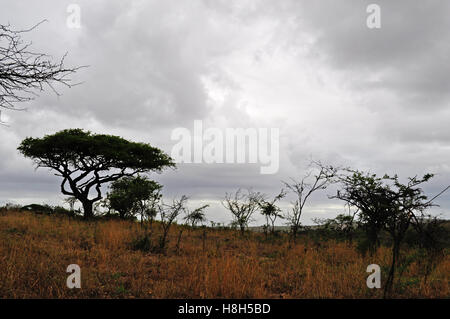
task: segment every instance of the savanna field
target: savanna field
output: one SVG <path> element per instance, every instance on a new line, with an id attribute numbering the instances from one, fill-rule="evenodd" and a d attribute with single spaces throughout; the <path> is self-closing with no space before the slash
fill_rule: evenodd
<path id="1" fill-rule="evenodd" d="M 331 240 L 318 242 L 301 234 L 295 244 L 289 244 L 283 234 L 267 239 L 263 233 L 250 232 L 243 238 L 239 232 L 228 229 L 197 228 L 175 225 L 171 228 L 166 253 L 141 251 L 132 245 L 145 231 L 137 221 L 101 220 L 85 221 L 66 217 L 22 212 L 7 211 L 0 214 L 0 298 L 382 298 L 382 289 L 368 289 L 366 285 L 366 269 L 369 264 L 380 264 L 382 271 L 382 279 L 389 266 L 390 249 L 381 246 L 373 256 L 359 254 L 353 244 Z M 411 260 L 402 270 L 402 275 L 396 284 L 393 298 L 450 298 L 449 280 L 450 262 L 448 250 L 425 281 L 420 260 L 413 249 L 404 248 L 403 254 Z M 69 289 L 66 285 L 68 274 L 65 270 L 69 264 L 78 264 L 81 269 L 82 289 Z M 150 240 L 157 241 L 161 226 L 155 221 Z"/>

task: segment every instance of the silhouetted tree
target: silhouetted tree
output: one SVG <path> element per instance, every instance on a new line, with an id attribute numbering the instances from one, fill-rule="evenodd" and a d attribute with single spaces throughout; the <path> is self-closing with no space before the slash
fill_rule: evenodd
<path id="1" fill-rule="evenodd" d="M 384 290 L 384 297 L 387 297 L 391 292 L 394 283 L 396 267 L 400 258 L 400 250 L 402 242 L 408 229 L 417 221 L 418 217 L 423 215 L 425 210 L 433 205 L 432 200 L 428 200 L 419 185 L 429 181 L 434 175 L 428 173 L 421 178 L 414 177 L 409 179 L 405 184 L 400 183 L 397 175 L 392 176 L 386 175 L 382 177 L 378 177 L 374 174 L 365 173 L 354 170 L 347 170 L 349 174 L 340 176 L 339 180 L 343 188 L 334 197 L 345 201 L 350 205 L 358 208 L 360 221 L 366 230 L 369 242 L 369 247 L 373 250 L 379 243 L 379 235 L 382 230 L 388 231 L 392 239 L 392 257 L 391 264 Z"/>
<path id="2" fill-rule="evenodd" d="M 109 135 L 92 134 L 79 129 L 70 129 L 40 138 L 25 138 L 18 149 L 24 156 L 33 159 L 37 167 L 45 167 L 57 171 L 55 175 L 63 178 L 61 185 L 61 192 L 65 195 L 76 197 L 82 204 L 84 211 L 84 217 L 89 218 L 93 216 L 93 203 L 102 199 L 101 188 L 102 184 L 113 182 L 124 177 L 152 171 L 160 172 L 163 168 L 175 166 L 171 158 L 159 149 L 143 143 L 130 142 L 120 137 Z M 95 191 L 95 196 L 90 198 L 90 191 Z"/>
<path id="3" fill-rule="evenodd" d="M 143 177 L 139 176 L 127 177 L 121 178 L 111 183 L 110 187 L 110 191 L 107 195 L 107 197 L 110 208 L 118 212 L 121 218 L 140 215 L 141 220 L 141 224 L 147 216 L 156 216 L 155 203 L 161 199 L 161 193 L 162 185 L 145 177 Z"/>
<path id="4" fill-rule="evenodd" d="M 179 200 L 175 199 L 171 204 L 166 204 L 162 203 L 159 207 L 160 211 L 161 224 L 163 229 L 163 233 L 160 239 L 159 244 L 160 251 L 164 252 L 166 247 L 168 234 L 171 226 L 176 219 L 179 215 L 186 211 L 186 203 L 189 198 L 183 195 Z"/>
<path id="5" fill-rule="evenodd" d="M 222 203 L 225 208 L 233 215 L 233 225 L 239 226 L 242 235 L 244 234 L 249 222 L 250 222 L 252 216 L 256 211 L 259 207 L 259 204 L 263 196 L 258 192 L 248 190 L 247 194 L 242 193 L 241 189 L 239 189 L 233 194 L 226 194 L 225 199 Z"/>
<path id="6" fill-rule="evenodd" d="M 310 171 L 299 181 L 291 178 L 291 182 L 283 182 L 288 191 L 292 193 L 296 196 L 296 200 L 292 202 L 293 206 L 284 216 L 291 229 L 291 235 L 294 242 L 301 227 L 301 218 L 305 205 L 312 194 L 317 191 L 326 189 L 333 181 L 336 175 L 338 169 L 334 167 L 323 165 L 319 162 L 311 161 L 310 166 Z"/>
<path id="7" fill-rule="evenodd" d="M 265 227 L 267 231 L 270 227 L 270 229 L 273 235 L 275 232 L 275 223 L 278 217 L 279 218 L 283 218 L 285 217 L 281 214 L 281 210 L 277 205 L 276 207 L 276 202 L 277 202 L 286 196 L 286 192 L 282 189 L 278 195 L 276 196 L 270 201 L 265 200 L 264 198 L 258 203 L 261 211 L 261 213 L 266 219 L 266 225 Z"/>
<path id="8" fill-rule="evenodd" d="M 191 211 L 188 210 L 190 209 L 185 208 L 186 215 L 184 218 L 185 221 L 193 227 L 196 227 L 198 223 L 203 223 L 206 221 L 205 212 L 204 214 L 205 209 L 209 207 L 208 203 Z M 176 247 L 177 253 L 179 253 L 182 236 L 184 229 L 184 225 L 179 226 L 179 232 Z"/>
<path id="9" fill-rule="evenodd" d="M 193 227 L 195 227 L 198 223 L 202 223 L 206 221 L 205 213 L 203 212 L 210 206 L 207 204 L 195 209 L 192 211 L 188 212 L 184 219 L 185 219 L 187 223 L 188 223 Z"/>

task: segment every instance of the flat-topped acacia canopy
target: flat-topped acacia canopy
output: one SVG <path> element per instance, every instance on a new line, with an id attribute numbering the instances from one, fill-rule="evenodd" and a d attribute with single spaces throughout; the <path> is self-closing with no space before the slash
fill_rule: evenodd
<path id="1" fill-rule="evenodd" d="M 38 167 L 48 167 L 58 172 L 57 176 L 63 177 L 61 188 L 62 194 L 76 197 L 83 205 L 85 217 L 93 216 L 92 207 L 94 202 L 102 198 L 100 188 L 102 184 L 114 181 L 124 176 L 132 176 L 138 173 L 154 171 L 159 172 L 168 167 L 175 167 L 172 158 L 159 149 L 148 144 L 129 141 L 117 136 L 96 134 L 80 129 L 67 129 L 51 135 L 47 135 L 42 138 L 33 138 L 29 137 L 22 141 L 18 149 L 24 156 L 33 159 Z M 92 188 L 96 190 L 97 196 L 89 200 L 89 193 Z"/>

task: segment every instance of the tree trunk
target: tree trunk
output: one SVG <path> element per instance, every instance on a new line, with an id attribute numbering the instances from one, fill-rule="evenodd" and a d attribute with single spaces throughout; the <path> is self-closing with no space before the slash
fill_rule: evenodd
<path id="1" fill-rule="evenodd" d="M 93 216 L 93 202 L 88 200 L 86 200 L 82 201 L 82 202 L 84 214 L 84 218 L 87 219 L 92 218 Z"/>
<path id="2" fill-rule="evenodd" d="M 245 234 L 245 225 L 240 225 L 240 228 L 241 236 L 244 236 Z"/>
<path id="3" fill-rule="evenodd" d="M 163 227 L 163 234 L 160 238 L 160 250 L 165 253 L 165 248 L 167 241 L 167 237 L 170 225 L 169 226 Z"/>
<path id="4" fill-rule="evenodd" d="M 177 254 L 179 254 L 181 240 L 183 231 L 183 229 L 180 229 L 180 230 L 177 242 L 176 247 Z"/>
<path id="5" fill-rule="evenodd" d="M 294 243 L 295 245 L 296 243 L 297 235 L 298 229 L 299 228 L 295 225 L 292 229 L 291 239 Z"/>
<path id="6" fill-rule="evenodd" d="M 392 290 L 394 282 L 395 276 L 395 269 L 399 254 L 400 245 L 395 239 L 394 242 L 392 253 L 392 261 L 388 277 L 386 283 L 383 296 L 384 299 L 388 297 L 390 294 Z"/>

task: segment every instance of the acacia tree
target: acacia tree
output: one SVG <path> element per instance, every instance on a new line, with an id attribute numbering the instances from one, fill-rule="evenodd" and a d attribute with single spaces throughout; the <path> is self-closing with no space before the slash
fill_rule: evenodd
<path id="1" fill-rule="evenodd" d="M 93 216 L 93 204 L 102 199 L 101 186 L 106 183 L 113 182 L 123 177 L 154 171 L 159 172 L 168 167 L 176 167 L 172 159 L 162 151 L 148 144 L 132 142 L 116 136 L 95 134 L 78 129 L 68 129 L 40 138 L 25 138 L 18 149 L 24 156 L 33 159 L 37 167 L 44 167 L 56 171 L 56 176 L 62 176 L 61 191 L 64 195 L 76 197 L 82 204 L 84 211 L 84 217 L 89 218 Z"/>
<path id="2" fill-rule="evenodd" d="M 431 174 L 427 174 L 420 178 L 415 177 L 409 178 L 407 184 L 400 183 L 397 175 L 392 176 L 386 175 L 379 177 L 375 174 L 369 174 L 354 170 L 346 170 L 351 174 L 342 176 L 338 179 L 343 187 L 334 197 L 345 201 L 350 205 L 359 208 L 359 219 L 363 226 L 365 227 L 370 247 L 372 251 L 379 245 L 379 235 L 382 230 L 387 231 L 390 235 L 392 239 L 392 255 L 391 264 L 384 290 L 384 297 L 388 296 L 392 289 L 394 283 L 396 267 L 400 259 L 400 248 L 408 229 L 416 224 L 427 208 L 433 206 L 432 202 L 437 196 L 430 200 L 424 195 L 420 185 L 430 180 L 434 176 Z"/>
<path id="3" fill-rule="evenodd" d="M 276 205 L 276 201 L 277 202 L 286 196 L 286 192 L 282 189 L 278 195 L 276 196 L 270 201 L 263 199 L 259 202 L 259 206 L 261 210 L 261 214 L 266 218 L 266 224 L 265 228 L 268 229 L 270 228 L 273 235 L 275 232 L 275 223 L 278 217 L 279 218 L 284 218 L 284 217 L 281 213 L 281 209 Z M 267 230 L 265 233 L 266 233 L 267 236 Z"/>
<path id="4" fill-rule="evenodd" d="M 330 198 L 336 198 L 347 202 L 349 206 L 356 207 L 360 210 L 359 219 L 360 223 L 363 227 L 366 233 L 366 241 L 364 246 L 372 255 L 380 243 L 379 236 L 384 227 L 387 216 L 389 213 L 388 209 L 392 203 L 390 203 L 388 194 L 390 190 L 389 186 L 384 184 L 384 179 L 376 176 L 376 174 L 370 174 L 348 169 L 345 171 L 351 174 L 342 174 L 336 179 L 343 187 L 337 191 L 337 196 L 330 196 Z"/>
<path id="5" fill-rule="evenodd" d="M 64 66 L 65 54 L 58 62 L 52 62 L 48 55 L 31 51 L 31 43 L 25 43 L 22 39 L 23 34 L 31 31 L 40 24 L 36 25 L 30 29 L 24 30 L 14 30 L 8 25 L 0 25 L 0 108 L 14 109 L 17 103 L 25 102 L 33 99 L 36 95 L 36 91 L 43 91 L 46 85 L 57 94 L 58 94 L 52 85 L 59 83 L 71 87 L 69 75 L 76 72 L 80 67 L 70 68 Z"/>
<path id="6" fill-rule="evenodd" d="M 238 189 L 234 194 L 230 194 L 226 193 L 225 199 L 222 204 L 233 216 L 233 224 L 238 225 L 240 229 L 242 236 L 245 232 L 246 227 L 247 228 L 252 216 L 256 211 L 259 207 L 259 203 L 261 202 L 262 196 L 259 192 L 248 190 L 247 194 L 242 193 L 241 189 Z"/>
<path id="7" fill-rule="evenodd" d="M 204 212 L 209 206 L 209 204 L 207 204 L 188 212 L 184 219 L 185 219 L 187 223 L 189 223 L 192 227 L 196 227 L 197 223 L 202 223 L 206 221 L 205 212 Z"/>
<path id="8" fill-rule="evenodd" d="M 310 165 L 311 169 L 300 181 L 291 178 L 291 182 L 283 182 L 288 191 L 292 192 L 297 198 L 292 202 L 293 206 L 284 216 L 291 229 L 291 235 L 294 241 L 296 238 L 301 226 L 301 217 L 307 202 L 311 195 L 317 191 L 326 189 L 333 181 L 337 173 L 338 168 L 323 165 L 319 162 L 312 161 Z"/>

